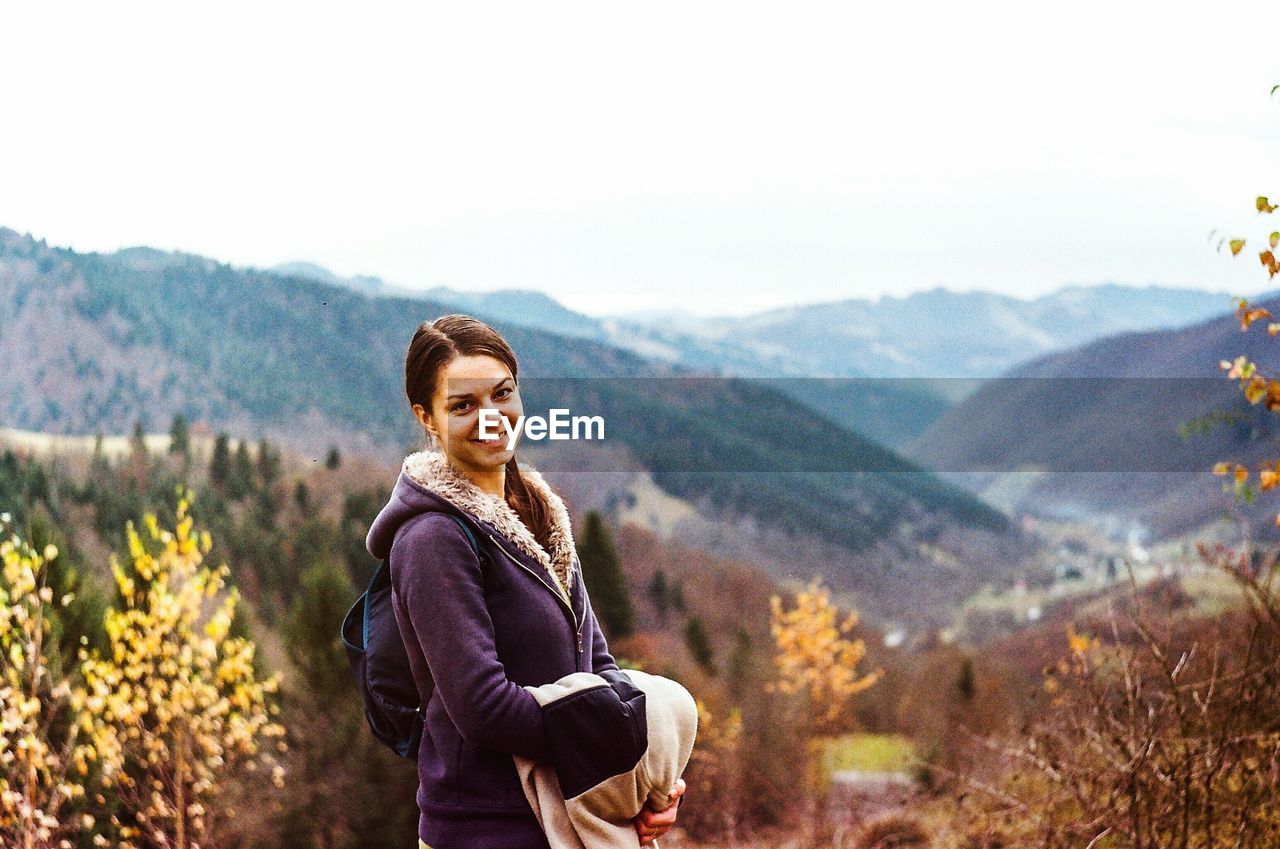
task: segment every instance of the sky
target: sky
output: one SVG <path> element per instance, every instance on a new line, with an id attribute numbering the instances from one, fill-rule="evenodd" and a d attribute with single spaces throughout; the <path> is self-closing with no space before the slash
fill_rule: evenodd
<path id="1" fill-rule="evenodd" d="M 85 252 L 139 245 L 196 253 L 245 267 L 309 260 L 342 275 L 370 274 L 407 288 L 537 289 L 586 314 L 677 310 L 701 314 L 741 314 L 800 303 L 893 295 L 941 286 L 1033 297 L 1067 285 L 1154 283 L 1244 294 L 1268 287 L 1255 250 L 1232 259 L 1209 238 L 1212 230 L 1259 241 L 1280 224 L 1253 211 L 1257 194 L 1279 194 L 1280 60 L 1266 34 L 1275 32 L 1275 6 L 1264 3 L 998 2 L 937 3 L 593 3 L 8 4 L 0 35 L 0 225 Z"/>

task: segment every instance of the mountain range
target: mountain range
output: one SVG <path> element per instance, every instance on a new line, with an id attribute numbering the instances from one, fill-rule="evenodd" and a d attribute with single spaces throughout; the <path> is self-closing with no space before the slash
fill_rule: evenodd
<path id="1" fill-rule="evenodd" d="M 587 339 L 701 373 L 767 379 L 778 389 L 866 436 L 896 449 L 905 449 L 954 402 L 966 396 L 984 378 L 995 377 L 1022 362 L 1119 333 L 1184 326 L 1231 310 L 1234 302 L 1225 294 L 1157 286 L 1135 287 L 1110 284 L 1091 287 L 1073 286 L 1029 300 L 987 292 L 953 292 L 942 288 L 879 300 L 857 299 L 802 305 L 745 316 L 702 317 L 669 309 L 596 318 L 571 310 L 543 293 L 513 289 L 477 293 L 437 287 L 415 295 L 460 309 L 563 335 Z M 272 269 L 276 273 L 303 276 L 373 295 L 415 296 L 412 292 L 369 277 L 341 278 L 315 265 L 296 263 Z"/>
<path id="2" fill-rule="evenodd" d="M 244 438 L 266 436 L 320 459 L 331 444 L 394 462 L 420 438 L 403 394 L 403 351 L 419 321 L 459 307 L 418 298 L 366 294 L 304 276 L 237 268 L 200 256 L 134 248 L 111 254 L 79 253 L 0 229 L 0 369 L 6 376 L 0 407 L 0 426 L 67 434 L 125 433 L 139 420 L 150 430 L 164 429 L 173 415 Z M 532 386 L 526 404 L 601 412 L 612 425 L 608 447 L 570 452 L 525 452 L 564 480 L 600 475 L 619 485 L 577 486 L 584 509 L 596 498 L 619 510 L 653 487 L 681 508 L 682 520 L 668 529 L 696 546 L 761 563 L 782 576 L 824 574 L 873 618 L 946 618 L 946 604 L 1017 568 L 1028 546 L 1002 512 L 764 383 L 730 377 L 696 378 L 686 366 L 652 359 L 592 339 L 574 338 L 483 314 L 501 331 L 521 357 L 520 379 Z"/>
<path id="3" fill-rule="evenodd" d="M 1240 463 L 1255 471 L 1262 463 L 1280 458 L 1280 428 L 1262 404 L 1248 404 L 1237 380 L 1228 380 L 1219 364 L 1246 355 L 1265 374 L 1276 375 L 1280 350 L 1260 322 L 1245 333 L 1236 315 L 1224 315 L 1185 328 L 1121 334 L 1032 360 L 987 383 L 943 415 L 912 443 L 907 452 L 925 466 L 969 485 L 1009 510 L 1070 517 L 1109 515 L 1118 526 L 1138 529 L 1151 540 L 1205 532 L 1227 515 L 1249 519 L 1259 535 L 1274 536 L 1274 517 L 1280 506 L 1264 492 L 1252 503 L 1223 492 L 1224 478 L 1210 473 L 1216 461 Z M 1280 298 L 1255 303 L 1280 315 Z"/>

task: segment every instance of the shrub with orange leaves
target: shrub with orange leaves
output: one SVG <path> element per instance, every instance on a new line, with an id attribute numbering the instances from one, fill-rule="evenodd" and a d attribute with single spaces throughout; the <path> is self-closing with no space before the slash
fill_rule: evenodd
<path id="1" fill-rule="evenodd" d="M 1256 364 L 1243 355 L 1230 360 L 1221 360 L 1220 366 L 1228 378 L 1238 381 L 1245 399 L 1252 405 L 1262 403 L 1270 412 L 1280 412 L 1280 380 L 1260 373 Z M 1223 462 L 1214 465 L 1213 474 L 1224 476 L 1230 475 L 1236 495 L 1251 501 L 1253 496 L 1249 470 L 1243 465 Z M 1266 238 L 1266 247 L 1259 251 L 1259 260 L 1272 280 L 1280 271 L 1280 262 L 1275 254 L 1280 245 L 1280 231 L 1273 230 Z M 1240 299 L 1236 308 L 1243 332 L 1256 322 L 1273 318 L 1272 312 L 1264 308 L 1251 306 L 1247 299 Z M 1280 461 L 1268 461 L 1257 471 L 1258 488 L 1264 491 L 1274 488 L 1280 481 Z M 1280 209 L 1280 205 L 1272 204 L 1267 196 L 1258 196 L 1255 200 L 1255 209 L 1259 214 L 1270 215 Z M 1245 238 L 1230 239 L 1231 256 L 1238 256 L 1248 242 Z M 1270 321 L 1266 327 L 1269 336 L 1280 334 L 1280 322 Z M 1224 236 L 1218 243 L 1219 251 L 1227 240 Z M 1280 526 L 1280 512 L 1275 517 L 1276 524 Z M 1272 88 L 1273 96 L 1280 86 Z"/>
<path id="2" fill-rule="evenodd" d="M 276 785 L 283 785 L 283 772 L 272 752 L 259 744 L 284 735 L 284 728 L 272 719 L 279 709 L 269 696 L 277 690 L 278 676 L 257 681 L 253 664 L 254 643 L 229 634 L 239 594 L 224 590 L 228 567 L 208 568 L 202 561 L 213 545 L 207 532 L 196 533 L 185 495 L 177 507 L 175 529 L 162 529 L 154 515 L 146 515 L 142 534 L 130 523 L 127 530 L 130 563 L 123 565 L 113 557 L 112 569 L 124 608 L 108 610 L 105 621 L 111 651 L 106 657 L 81 652 L 88 710 L 81 717 L 81 728 L 119 768 L 108 775 L 125 808 L 111 819 L 122 849 L 158 846 L 196 849 L 207 830 L 210 807 L 235 766 L 256 769 L 262 761 L 273 770 Z M 285 743 L 278 739 L 274 747 L 283 752 Z"/>
<path id="3" fill-rule="evenodd" d="M 784 611 L 779 596 L 771 597 L 771 629 L 778 649 L 774 659 L 779 678 L 766 687 L 771 691 L 804 695 L 807 702 L 807 719 L 812 736 L 828 736 L 850 730 L 852 722 L 850 702 L 854 695 L 874 685 L 885 674 L 882 668 L 862 676 L 857 669 L 866 652 L 862 639 L 850 639 L 849 634 L 858 622 L 858 615 L 852 612 L 841 622 L 837 624 L 838 609 L 830 603 L 829 595 L 818 577 L 797 594 L 795 609 Z"/>

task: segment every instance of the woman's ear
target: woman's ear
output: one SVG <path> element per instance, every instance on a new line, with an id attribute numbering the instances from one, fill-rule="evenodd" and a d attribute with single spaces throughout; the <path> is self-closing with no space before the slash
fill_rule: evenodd
<path id="1" fill-rule="evenodd" d="M 439 438 L 435 431 L 435 427 L 423 405 L 415 403 L 411 408 L 416 418 L 424 429 L 428 440 L 437 442 Z"/>
<path id="2" fill-rule="evenodd" d="M 426 439 L 433 444 L 438 444 L 440 440 L 439 434 L 435 434 L 435 425 L 431 423 L 431 418 L 419 402 L 413 405 L 413 416 L 426 432 Z"/>

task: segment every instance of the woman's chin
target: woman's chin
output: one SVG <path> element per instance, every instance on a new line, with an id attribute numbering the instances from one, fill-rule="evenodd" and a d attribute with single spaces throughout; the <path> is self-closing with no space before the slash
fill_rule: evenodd
<path id="1" fill-rule="evenodd" d="M 504 441 L 503 447 L 491 447 L 475 444 L 469 444 L 468 453 L 473 463 L 478 467 L 495 468 L 506 464 L 515 455 L 514 447 L 507 448 Z"/>

